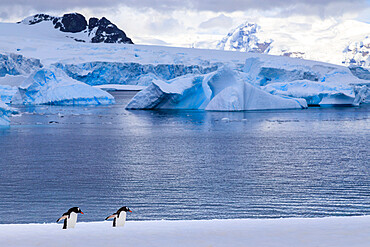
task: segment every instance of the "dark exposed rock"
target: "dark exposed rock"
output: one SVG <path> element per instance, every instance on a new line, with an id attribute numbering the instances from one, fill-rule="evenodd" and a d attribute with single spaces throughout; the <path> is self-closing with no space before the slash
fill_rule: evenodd
<path id="1" fill-rule="evenodd" d="M 124 43 L 133 44 L 132 40 L 126 36 L 127 35 L 114 24 L 112 23 L 104 17 L 99 20 L 96 18 L 90 18 L 89 23 L 89 31 L 90 35 L 94 35 L 93 36 L 91 40 L 92 43 Z"/>
<path id="2" fill-rule="evenodd" d="M 60 27 L 60 31 L 67 32 L 71 32 L 73 33 L 80 32 L 86 29 L 87 25 L 87 22 L 84 16 L 78 13 L 70 13 L 72 14 L 67 14 L 63 15 L 61 22 L 63 25 Z"/>
<path id="3" fill-rule="evenodd" d="M 99 19 L 94 17 L 93 17 L 89 19 L 89 25 L 88 23 L 89 32 L 91 32 L 93 28 L 97 26 Z"/>

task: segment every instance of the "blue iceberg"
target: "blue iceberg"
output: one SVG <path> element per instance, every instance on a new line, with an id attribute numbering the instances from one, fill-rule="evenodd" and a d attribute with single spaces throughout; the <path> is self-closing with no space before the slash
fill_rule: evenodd
<path id="1" fill-rule="evenodd" d="M 89 105 L 112 104 L 115 102 L 113 96 L 103 90 L 96 88 L 75 80 L 67 76 L 62 70 L 52 66 L 41 69 L 33 73 L 19 86 L 18 91 L 12 98 L 12 104 L 22 104 L 29 105 L 44 104 L 67 105 Z"/>
<path id="2" fill-rule="evenodd" d="M 270 94 L 251 84 L 243 80 L 246 76 L 242 73 L 225 66 L 216 71 L 203 75 L 188 75 L 176 78 L 168 81 L 158 80 L 154 80 L 151 85 L 137 94 L 129 103 L 126 108 L 129 109 L 197 109 L 215 111 L 234 111 L 255 110 L 278 109 L 299 109 L 308 107 L 304 99 L 285 97 Z"/>

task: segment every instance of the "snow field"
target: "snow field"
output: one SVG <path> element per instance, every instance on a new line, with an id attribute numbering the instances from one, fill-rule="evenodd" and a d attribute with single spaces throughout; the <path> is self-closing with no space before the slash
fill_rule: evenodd
<path id="1" fill-rule="evenodd" d="M 10 225 L 0 225 L 0 246 L 15 246 L 19 247 L 26 246 L 30 247 L 37 246 L 87 246 L 91 247 L 104 246 L 133 246 L 137 247 L 146 246 L 158 247 L 175 246 L 214 246 L 239 246 L 244 247 L 253 246 L 276 247 L 312 246 L 323 247 L 367 247 L 370 242 L 370 215 L 361 217 L 343 217 L 317 218 L 259 219 L 208 220 L 188 221 L 128 221 L 123 228 L 112 228 L 112 222 L 77 223 L 75 229 L 62 230 L 62 224 L 32 224 Z"/>

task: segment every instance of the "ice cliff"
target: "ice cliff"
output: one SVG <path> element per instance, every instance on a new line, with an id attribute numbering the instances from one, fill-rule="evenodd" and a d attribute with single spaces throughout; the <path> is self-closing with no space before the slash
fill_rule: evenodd
<path id="1" fill-rule="evenodd" d="M 174 79 L 174 78 L 188 74 L 205 74 L 217 70 L 217 65 L 202 66 L 198 65 L 168 64 L 149 64 L 131 63 L 109 62 L 101 62 L 97 61 L 93 62 L 80 64 L 67 64 L 57 63 L 55 66 L 62 69 L 71 77 L 77 80 L 85 83 L 91 85 L 116 84 L 148 86 L 154 79 L 167 80 Z"/>

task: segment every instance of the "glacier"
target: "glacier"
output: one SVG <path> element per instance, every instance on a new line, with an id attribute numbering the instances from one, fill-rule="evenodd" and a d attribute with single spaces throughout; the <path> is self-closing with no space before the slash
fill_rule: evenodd
<path id="1" fill-rule="evenodd" d="M 100 89 L 92 87 L 84 83 L 75 80 L 67 76 L 62 70 L 52 66 L 41 69 L 31 74 L 18 88 L 18 90 L 11 100 L 11 104 L 21 104 L 28 105 L 43 104 L 66 105 L 89 105 L 112 104 L 115 102 L 113 96 L 106 92 Z"/>

